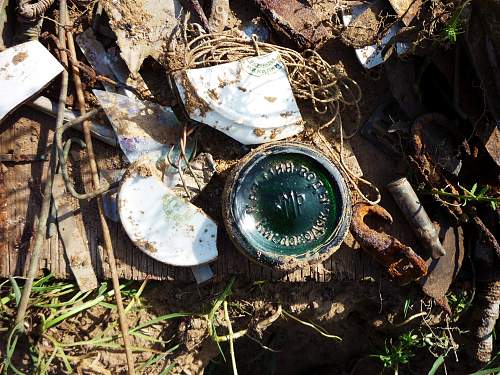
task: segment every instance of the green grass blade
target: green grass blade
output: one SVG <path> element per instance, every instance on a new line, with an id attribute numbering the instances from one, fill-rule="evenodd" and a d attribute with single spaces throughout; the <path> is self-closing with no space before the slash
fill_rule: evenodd
<path id="1" fill-rule="evenodd" d="M 177 313 L 168 314 L 152 319 L 141 324 L 136 327 L 132 328 L 130 331 L 131 333 L 137 331 L 141 329 L 161 322 L 167 320 L 183 317 L 189 316 L 192 314 L 181 312 Z"/>
<path id="2" fill-rule="evenodd" d="M 159 375 L 166 375 L 170 373 L 172 369 L 176 367 L 178 365 L 175 363 L 173 363 L 171 364 L 164 369 Z"/>
<path id="3" fill-rule="evenodd" d="M 497 368 L 493 368 L 480 370 L 469 375 L 482 375 L 499 374 L 500 372 L 500 367 L 495 367 Z"/>
<path id="4" fill-rule="evenodd" d="M 12 290 L 13 288 L 16 303 L 16 307 L 17 307 L 20 301 L 21 297 L 21 291 L 15 279 L 11 276 L 9 276 L 9 280 L 12 286 Z"/>
<path id="5" fill-rule="evenodd" d="M 429 370 L 428 375 L 435 375 L 435 374 L 439 367 L 443 364 L 445 360 L 443 356 L 441 354 L 435 361 L 431 369 Z"/>

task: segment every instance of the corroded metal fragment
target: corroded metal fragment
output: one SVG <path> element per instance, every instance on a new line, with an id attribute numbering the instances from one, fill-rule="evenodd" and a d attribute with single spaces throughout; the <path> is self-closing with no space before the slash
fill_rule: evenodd
<path id="1" fill-rule="evenodd" d="M 311 6 L 304 2 L 297 0 L 254 0 L 276 29 L 290 38 L 301 48 L 311 48 L 316 49 L 321 47 L 332 35 L 331 31 L 323 24 L 321 19 L 316 13 Z"/>
<path id="2" fill-rule="evenodd" d="M 427 274 L 427 266 L 423 259 L 419 256 L 409 247 L 403 244 L 397 239 L 383 232 L 378 232 L 371 228 L 364 222 L 364 218 L 369 215 L 373 216 L 380 219 L 389 224 L 393 221 L 391 215 L 382 207 L 377 205 L 373 206 L 363 203 L 357 203 L 353 209 L 353 218 L 351 224 L 351 233 L 363 249 L 385 267 L 391 278 L 400 283 L 405 284 L 418 279 Z"/>

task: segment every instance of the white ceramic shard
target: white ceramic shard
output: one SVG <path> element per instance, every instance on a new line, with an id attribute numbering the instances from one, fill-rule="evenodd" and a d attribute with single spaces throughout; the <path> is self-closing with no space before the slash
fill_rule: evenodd
<path id="1" fill-rule="evenodd" d="M 175 77 L 176 85 L 187 112 L 191 119 L 208 125 L 222 132 L 244 144 L 258 144 L 287 138 L 303 131 L 303 121 L 290 85 L 286 69 L 277 52 L 256 56 L 207 68 L 191 69 L 179 74 Z"/>
<path id="2" fill-rule="evenodd" d="M 167 153 L 171 145 L 177 144 L 180 138 L 181 127 L 173 111 L 168 107 L 163 107 L 158 104 L 127 97 L 119 94 L 98 90 L 93 90 L 111 123 L 117 135 L 119 145 L 127 158 L 130 162 L 134 162 L 147 153 L 152 153 L 158 158 Z"/>
<path id="3" fill-rule="evenodd" d="M 38 92 L 54 79 L 55 77 L 63 71 L 63 67 L 39 41 L 30 41 L 7 49 L 0 53 L 0 121 L 11 111 Z"/>
<path id="4" fill-rule="evenodd" d="M 176 266 L 194 266 L 207 263 L 214 260 L 217 256 L 216 240 L 217 224 L 199 208 L 185 200 L 176 196 L 160 179 L 157 171 L 154 167 L 154 161 L 146 155 L 130 166 L 126 173 L 119 190 L 118 203 L 118 210 L 123 227 L 134 244 L 151 257 L 161 262 Z"/>
<path id="5" fill-rule="evenodd" d="M 378 45 L 372 45 L 355 49 L 356 56 L 365 69 L 370 69 L 383 63 L 384 59 L 382 52 L 391 39 L 395 36 L 402 26 L 402 22 L 399 22 L 394 24 L 382 38 L 382 39 Z M 344 26 L 347 26 L 367 9 L 371 5 L 368 3 L 350 8 L 350 12 L 344 11 L 342 15 Z M 396 53 L 399 55 L 405 53 L 409 50 L 409 45 L 406 43 L 396 42 L 395 47 Z"/>
<path id="6" fill-rule="evenodd" d="M 126 63 L 132 75 L 135 75 L 139 70 L 145 58 L 151 56 L 154 58 L 158 58 L 167 44 L 171 42 L 172 37 L 179 23 L 178 20 L 181 14 L 182 7 L 178 0 L 162 0 L 164 1 L 150 0 L 133 1 L 125 0 L 103 0 L 101 2 L 110 20 L 109 24 L 111 28 L 117 36 L 117 43 L 120 48 L 122 58 Z"/>

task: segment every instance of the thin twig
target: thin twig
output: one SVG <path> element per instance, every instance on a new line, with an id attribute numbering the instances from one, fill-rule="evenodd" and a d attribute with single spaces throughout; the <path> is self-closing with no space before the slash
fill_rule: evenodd
<path id="1" fill-rule="evenodd" d="M 16 326 L 20 326 L 22 331 L 24 328 L 24 322 L 33 283 L 38 270 L 40 257 L 46 231 L 47 223 L 50 210 L 50 205 L 52 194 L 52 189 L 53 177 L 57 164 L 57 158 L 58 158 L 55 141 L 51 151 L 49 168 L 44 189 L 44 197 L 42 203 L 33 250 L 31 251 L 30 264 L 26 280 L 24 286 L 16 317 Z M 68 80 L 68 72 L 63 70 L 61 78 L 61 85 L 56 122 L 56 129 L 63 125 L 65 105 L 67 96 Z M 62 24 L 59 28 L 58 32 L 59 36 L 59 43 L 65 47 L 66 41 L 64 25 L 66 21 L 64 14 L 66 7 L 66 0 L 60 0 L 60 11 Z M 61 59 L 67 61 L 66 52 L 62 51 L 60 53 Z"/>
<path id="2" fill-rule="evenodd" d="M 113 288 L 115 293 L 115 297 L 124 347 L 127 361 L 129 375 L 135 375 L 134 359 L 129 339 L 128 326 L 124 310 L 115 258 L 109 228 L 104 213 L 102 197 L 97 198 L 99 216 L 104 240 L 104 247 L 105 247 L 111 272 Z M 83 121 L 83 129 L 92 178 L 94 189 L 99 190 L 100 184 L 90 129 L 91 125 L 89 121 Z M 81 114 L 85 114 L 86 108 L 84 96 L 78 68 L 77 64 L 73 64 L 72 68 L 75 87 L 78 104 Z M 72 33 L 67 31 L 68 47 L 71 52 L 73 62 L 78 62 Z"/>
<path id="3" fill-rule="evenodd" d="M 225 321 L 226 320 L 229 333 L 229 347 L 232 365 L 234 375 L 238 375 L 235 356 L 234 347 L 233 330 L 228 311 L 228 305 L 226 300 L 224 300 L 223 304 Z"/>

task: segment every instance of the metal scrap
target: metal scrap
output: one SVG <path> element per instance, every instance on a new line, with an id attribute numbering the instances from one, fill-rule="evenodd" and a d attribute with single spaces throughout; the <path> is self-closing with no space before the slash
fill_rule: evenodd
<path id="1" fill-rule="evenodd" d="M 277 30 L 291 39 L 301 48 L 305 48 L 317 49 L 321 48 L 326 41 L 332 37 L 332 30 L 323 23 L 324 19 L 319 16 L 310 5 L 305 2 L 298 0 L 254 0 L 264 14 L 275 28 Z"/>
<path id="2" fill-rule="evenodd" d="M 351 233 L 362 249 L 372 256 L 385 267 L 391 278 L 400 283 L 405 284 L 417 280 L 427 274 L 428 269 L 426 264 L 423 259 L 419 256 L 409 247 L 403 244 L 397 239 L 383 232 L 378 232 L 370 228 L 364 221 L 365 217 L 369 215 L 373 216 L 389 224 L 393 221 L 391 216 L 382 206 L 359 203 L 353 207 L 353 218 L 351 224 Z"/>
<path id="3" fill-rule="evenodd" d="M 430 250 L 432 257 L 437 258 L 447 254 L 439 240 L 438 233 L 411 185 L 407 179 L 404 177 L 393 181 L 387 185 L 388 189 L 416 235 L 425 249 Z"/>
<path id="4" fill-rule="evenodd" d="M 109 126 L 102 125 L 94 121 L 90 121 L 90 130 L 94 138 L 95 138 L 111 146 L 116 147 L 117 145 L 117 139 L 113 129 Z M 55 118 L 57 114 L 57 104 L 48 98 L 43 96 L 40 96 L 34 100 L 25 104 L 40 111 Z M 81 115 L 79 112 L 73 110 L 65 109 L 64 114 L 64 122 L 68 122 L 74 120 Z M 82 125 L 79 124 L 74 127 L 82 133 Z"/>
<path id="5" fill-rule="evenodd" d="M 425 294 L 433 298 L 442 309 L 448 314 L 452 314 L 446 295 L 450 286 L 460 271 L 464 258 L 465 254 L 464 235 L 462 227 L 452 223 L 446 215 L 440 215 L 439 220 L 439 229 L 442 246 L 446 251 L 445 255 L 436 259 L 432 259 L 428 265 L 429 272 L 426 276 L 422 277 L 419 281 Z"/>

